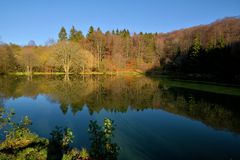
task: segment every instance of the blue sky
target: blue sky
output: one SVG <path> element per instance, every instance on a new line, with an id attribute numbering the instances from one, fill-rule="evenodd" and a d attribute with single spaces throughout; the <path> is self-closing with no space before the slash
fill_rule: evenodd
<path id="1" fill-rule="evenodd" d="M 127 28 L 132 32 L 166 32 L 202 24 L 207 24 L 221 18 L 240 15 L 240 0 L 158 0 L 0 0 L 0 40 L 8 43 L 11 42 L 23 45 L 28 43 L 29 40 L 33 40 L 38 44 L 43 44 L 50 38 L 56 39 L 61 26 L 64 26 L 68 31 L 73 24 L 78 29 L 82 30 L 85 35 L 88 30 L 89 26 L 99 27 L 104 31 L 120 28 L 119 29 Z"/>

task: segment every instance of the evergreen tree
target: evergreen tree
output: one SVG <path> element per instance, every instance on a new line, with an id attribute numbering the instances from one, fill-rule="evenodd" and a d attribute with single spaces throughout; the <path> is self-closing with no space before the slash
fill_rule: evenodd
<path id="1" fill-rule="evenodd" d="M 99 26 L 97 29 L 97 32 L 102 32 Z"/>
<path id="2" fill-rule="evenodd" d="M 90 26 L 87 36 L 88 39 L 92 34 L 93 32 L 94 34 L 94 27 L 92 26 Z"/>
<path id="3" fill-rule="evenodd" d="M 192 57 L 198 57 L 199 54 L 201 49 L 200 35 L 198 34 L 197 34 L 193 42 L 193 45 L 192 45 L 190 53 Z"/>
<path id="4" fill-rule="evenodd" d="M 116 35 L 119 35 L 119 30 L 117 28 L 116 33 Z"/>
<path id="5" fill-rule="evenodd" d="M 70 31 L 69 40 L 72 41 L 76 41 L 76 34 L 77 32 L 74 26 L 73 25 Z"/>
<path id="6" fill-rule="evenodd" d="M 115 30 L 112 30 L 112 35 L 115 35 Z"/>
<path id="7" fill-rule="evenodd" d="M 206 50 L 207 52 L 211 52 L 215 47 L 213 40 L 212 40 L 209 42 L 208 43 Z"/>
<path id="8" fill-rule="evenodd" d="M 130 37 L 130 32 L 127 30 L 125 29 L 122 31 L 121 32 L 122 37 L 126 38 L 129 37 Z"/>
<path id="9" fill-rule="evenodd" d="M 66 41 L 67 39 L 67 33 L 65 28 L 63 27 L 62 27 L 58 35 L 59 39 L 59 41 Z"/>
<path id="10" fill-rule="evenodd" d="M 77 31 L 75 37 L 76 41 L 79 41 L 84 38 L 83 33 L 81 31 Z"/>
<path id="11" fill-rule="evenodd" d="M 223 49 L 225 46 L 225 40 L 223 36 L 221 36 L 220 40 L 217 41 L 216 48 L 221 49 Z"/>
<path id="12" fill-rule="evenodd" d="M 74 26 L 73 26 L 70 31 L 69 41 L 70 40 L 71 41 L 78 42 L 82 39 L 83 39 L 84 36 L 83 35 L 81 31 L 77 31 Z"/>

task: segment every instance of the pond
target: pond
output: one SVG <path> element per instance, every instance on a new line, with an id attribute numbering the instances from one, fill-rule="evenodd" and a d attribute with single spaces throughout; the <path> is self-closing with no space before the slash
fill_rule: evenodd
<path id="1" fill-rule="evenodd" d="M 142 76 L 72 76 L 68 77 L 60 76 L 52 76 L 35 76 L 31 77 L 23 76 L 4 76 L 0 77 L 0 105 L 7 109 L 13 108 L 16 114 L 14 118 L 17 122 L 26 115 L 29 116 L 33 123 L 30 127 L 31 131 L 43 137 L 49 138 L 52 130 L 57 126 L 67 127 L 72 128 L 75 135 L 73 146 L 79 148 L 84 147 L 89 148 L 89 144 L 88 125 L 90 120 L 96 120 L 101 124 L 105 117 L 112 119 L 116 125 L 114 141 L 120 146 L 119 160 L 134 159 L 141 160 L 166 159 L 240 159 L 240 89 L 235 87 L 212 84 L 204 84 L 192 82 L 187 82 L 164 79 L 153 79 Z"/>

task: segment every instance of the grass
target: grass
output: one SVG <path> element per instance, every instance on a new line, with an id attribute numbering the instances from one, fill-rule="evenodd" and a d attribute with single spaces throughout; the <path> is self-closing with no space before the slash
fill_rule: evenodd
<path id="1" fill-rule="evenodd" d="M 131 71 L 126 71 L 112 72 L 106 71 L 108 72 L 94 72 L 90 71 L 92 72 L 81 72 L 77 74 L 84 75 L 144 75 L 144 73 L 143 72 Z M 65 73 L 63 72 L 33 72 L 33 75 L 65 75 Z M 13 72 L 9 73 L 11 75 L 15 75 L 19 76 L 26 75 L 30 75 L 29 73 L 25 72 Z M 72 74 L 74 73 L 69 73 Z"/>
<path id="2" fill-rule="evenodd" d="M 185 88 L 188 89 L 196 90 L 208 92 L 220 94 L 232 95 L 236 96 L 240 96 L 240 86 L 238 85 L 224 84 L 220 83 L 208 82 L 197 81 L 189 80 L 174 80 L 166 78 L 158 78 L 163 84 L 168 86 L 171 87 Z"/>
<path id="3" fill-rule="evenodd" d="M 66 73 L 62 72 L 34 72 L 33 75 L 63 75 Z M 12 72 L 8 74 L 12 75 L 16 75 L 18 76 L 25 75 L 30 75 L 30 73 L 24 72 Z"/>

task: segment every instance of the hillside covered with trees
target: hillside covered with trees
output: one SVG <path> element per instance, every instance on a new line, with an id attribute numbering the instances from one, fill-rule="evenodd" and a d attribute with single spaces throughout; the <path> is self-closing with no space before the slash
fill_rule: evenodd
<path id="1" fill-rule="evenodd" d="M 110 31 L 104 32 L 99 28 L 90 27 L 86 36 L 79 30 L 73 26 L 69 33 L 62 27 L 59 33 L 57 42 L 50 40 L 43 46 L 37 46 L 34 41 L 30 41 L 28 45 L 24 46 L 20 46 L 15 44 L 6 44 L 2 42 L 0 45 L 0 73 L 19 72 L 25 72 L 29 73 L 36 72 L 64 72 L 67 74 L 71 73 L 90 72 L 94 71 L 99 72 L 106 72 L 129 71 L 146 72 L 150 74 L 169 74 L 173 75 L 190 74 L 203 75 L 210 78 L 216 77 L 221 79 L 240 80 L 240 17 L 232 17 L 216 21 L 208 25 L 203 25 L 175 31 L 168 33 L 130 33 L 127 29 Z"/>

